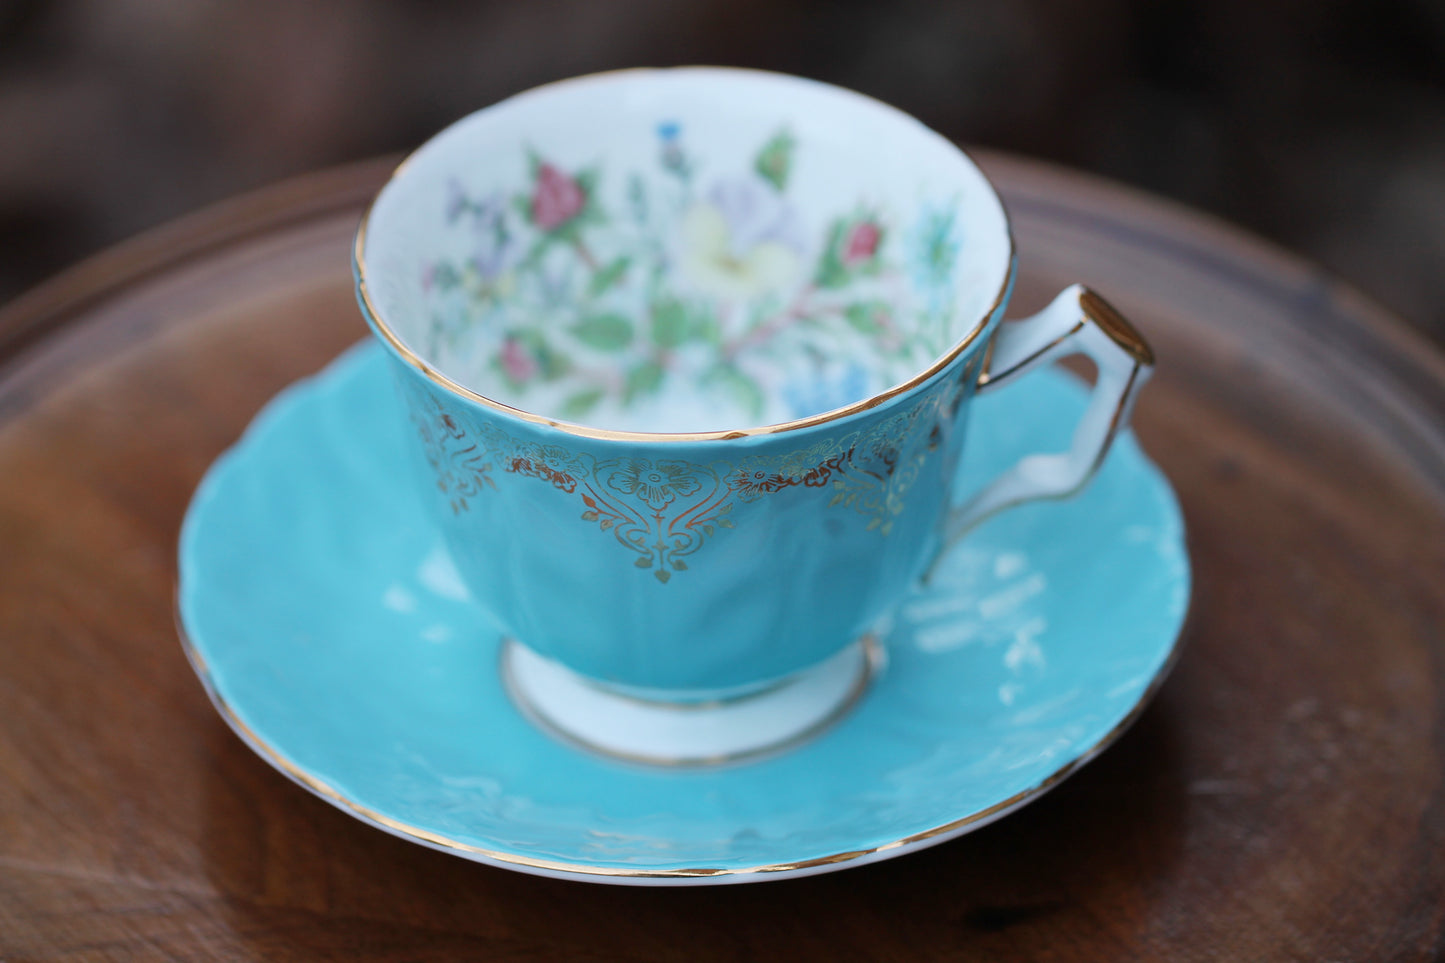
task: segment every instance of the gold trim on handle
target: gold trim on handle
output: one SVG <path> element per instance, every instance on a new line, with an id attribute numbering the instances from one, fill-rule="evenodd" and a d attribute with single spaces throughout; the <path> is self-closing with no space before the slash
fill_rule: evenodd
<path id="1" fill-rule="evenodd" d="M 1080 305 L 1088 319 L 1092 321 L 1122 349 L 1140 365 L 1152 367 L 1155 363 L 1155 356 L 1148 342 L 1127 319 L 1103 298 L 1090 289 L 1084 287 L 1079 296 Z"/>
<path id="2" fill-rule="evenodd" d="M 977 388 L 983 389 L 1008 378 L 1083 330 L 1087 322 L 1082 318 L 1075 325 L 1029 355 L 1004 370 L 997 372 L 985 369 L 977 380 Z M 990 342 L 988 361 L 991 361 L 994 343 Z"/>
<path id="3" fill-rule="evenodd" d="M 946 535 L 924 573 L 923 582 L 927 584 L 939 562 L 964 535 L 1001 512 L 1029 502 L 1070 498 L 1089 484 L 1098 472 L 1124 424 L 1142 378 L 1146 378 L 1154 364 L 1154 353 L 1142 335 L 1105 300 L 1080 284 L 1077 295 L 1078 307 L 1082 314 L 1070 327 L 1007 368 L 998 372 L 988 371 L 996 338 L 990 342 L 983 372 L 975 383 L 980 391 L 999 385 L 1027 368 L 1085 330 L 1092 322 L 1130 362 L 1127 377 L 1092 459 L 1076 482 L 1068 487 L 1055 490 L 1025 492 L 975 514 L 974 502 L 953 509 L 948 516 Z M 1065 300 L 1061 293 L 1050 307 L 1032 318 L 1037 319 Z M 1090 403 L 1091 409 L 1100 390 L 1096 383 Z M 1070 452 L 1047 457 L 1073 457 Z M 1094 354 L 1082 347 L 1079 353 Z M 1096 356 L 1095 364 L 1103 364 Z"/>
<path id="4" fill-rule="evenodd" d="M 1147 365 L 1137 361 L 1130 371 L 1120 402 L 1114 411 L 1102 442 L 1083 482 L 1072 491 L 1077 492 L 1092 479 L 1101 467 L 1123 425 L 1125 411 L 1135 390 L 1135 384 L 1138 380 L 1141 369 Z"/>
<path id="5" fill-rule="evenodd" d="M 996 372 L 991 370 L 994 342 L 990 341 L 984 365 L 977 381 L 977 388 L 982 389 L 1003 380 L 1032 363 L 1064 342 L 1081 332 L 1091 320 L 1097 327 L 1140 366 L 1151 367 L 1156 363 L 1153 351 L 1147 341 L 1127 319 L 1107 301 L 1089 288 L 1082 288 L 1078 297 L 1080 308 L 1084 316 L 1071 328 L 1005 370 Z"/>

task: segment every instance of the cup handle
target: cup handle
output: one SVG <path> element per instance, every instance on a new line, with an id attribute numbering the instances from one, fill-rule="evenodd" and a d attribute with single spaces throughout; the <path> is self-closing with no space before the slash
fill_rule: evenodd
<path id="1" fill-rule="evenodd" d="M 1026 455 L 967 502 L 951 510 L 945 518 L 941 546 L 925 577 L 931 576 L 940 558 L 976 525 L 1001 510 L 1036 499 L 1068 497 L 1082 487 L 1100 466 L 1117 434 L 1127 425 L 1135 398 L 1153 370 L 1154 354 L 1145 339 L 1106 301 L 1083 285 L 1073 285 L 1061 292 L 1047 308 L 1033 316 L 1001 325 L 976 388 L 981 395 L 1017 378 L 1036 367 L 1079 352 L 1091 358 L 1097 367 L 1097 379 L 1087 408 L 1079 420 L 1068 452 Z"/>

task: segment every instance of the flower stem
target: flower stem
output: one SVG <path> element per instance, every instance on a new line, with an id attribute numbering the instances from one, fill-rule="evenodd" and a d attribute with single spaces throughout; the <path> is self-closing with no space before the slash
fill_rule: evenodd
<path id="1" fill-rule="evenodd" d="M 723 344 L 721 349 L 724 357 L 730 361 L 743 350 L 768 341 L 796 321 L 808 314 L 808 302 L 815 290 L 815 286 L 810 283 L 801 290 L 788 307 L 734 339 Z"/>
<path id="2" fill-rule="evenodd" d="M 581 259 L 591 272 L 595 274 L 599 269 L 598 261 L 590 251 L 583 240 L 578 236 L 573 236 L 572 243 L 574 248 Z"/>

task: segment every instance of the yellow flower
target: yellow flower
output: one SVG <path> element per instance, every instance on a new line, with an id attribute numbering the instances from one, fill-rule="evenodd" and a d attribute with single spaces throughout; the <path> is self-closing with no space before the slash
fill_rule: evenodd
<path id="1" fill-rule="evenodd" d="M 684 272 L 701 291 L 725 299 L 748 299 L 776 290 L 798 277 L 802 264 L 792 211 L 775 194 L 750 181 L 738 180 L 718 183 L 705 200 L 692 206 L 682 220 L 681 263 Z"/>

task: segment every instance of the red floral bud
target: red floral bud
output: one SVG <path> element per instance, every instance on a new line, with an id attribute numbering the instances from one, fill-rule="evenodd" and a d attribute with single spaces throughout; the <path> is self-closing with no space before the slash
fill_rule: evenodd
<path id="1" fill-rule="evenodd" d="M 845 266 L 854 267 L 872 259 L 876 253 L 881 237 L 881 230 L 877 224 L 871 221 L 862 221 L 853 226 L 845 239 L 840 259 Z"/>
<path id="2" fill-rule="evenodd" d="M 531 213 L 533 224 L 544 230 L 552 230 L 575 218 L 584 209 L 586 198 L 585 193 L 577 180 L 565 174 L 550 164 L 544 163 L 539 168 L 535 190 L 531 203 Z"/>
<path id="3" fill-rule="evenodd" d="M 507 376 L 515 383 L 525 383 L 537 372 L 538 368 L 536 361 L 526 349 L 514 338 L 508 338 L 504 343 L 500 353 L 500 361 Z"/>

